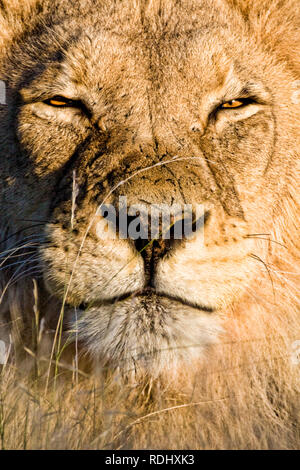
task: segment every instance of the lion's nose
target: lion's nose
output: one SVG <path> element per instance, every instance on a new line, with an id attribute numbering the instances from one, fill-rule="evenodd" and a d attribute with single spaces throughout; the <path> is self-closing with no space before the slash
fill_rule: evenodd
<path id="1" fill-rule="evenodd" d="M 159 218 L 153 218 L 139 214 L 134 216 L 127 216 L 127 221 L 126 232 L 127 236 L 134 244 L 137 250 L 144 259 L 144 265 L 146 284 L 153 287 L 155 275 L 156 267 L 159 261 L 166 256 L 174 249 L 176 245 L 181 244 L 183 240 L 189 237 L 196 232 L 200 225 L 198 220 L 195 219 L 193 214 L 177 216 L 171 215 L 167 219 Z"/>
<path id="2" fill-rule="evenodd" d="M 145 276 L 146 284 L 153 287 L 153 283 L 155 274 L 156 267 L 160 259 L 161 259 L 172 249 L 173 240 L 167 240 L 159 239 L 149 240 L 139 239 L 135 241 L 135 245 L 137 250 L 142 256 L 144 260 L 144 264 Z"/>

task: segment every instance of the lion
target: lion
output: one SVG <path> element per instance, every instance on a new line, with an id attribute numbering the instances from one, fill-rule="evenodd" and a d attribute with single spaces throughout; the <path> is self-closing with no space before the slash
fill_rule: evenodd
<path id="1" fill-rule="evenodd" d="M 30 345 L 35 327 L 56 343 L 61 334 L 66 345 L 77 345 L 96 370 L 117 370 L 124 379 L 174 380 L 179 388 L 189 373 L 206 378 L 209 370 L 229 370 L 238 368 L 240 377 L 227 387 L 244 397 L 262 396 L 271 408 L 264 431 L 258 425 L 255 432 L 268 435 L 261 447 L 278 447 L 272 418 L 288 426 L 289 446 L 296 446 L 299 394 L 297 343 L 300 338 L 299 305 L 299 236 L 300 60 L 300 6 L 298 0 L 78 0 L 1 1 L 0 77 L 6 88 L 6 102 L 1 104 L 0 218 L 1 256 L 0 339 L 12 338 L 15 351 L 21 345 Z M 126 200 L 127 207 L 190 207 L 193 223 L 201 221 L 191 235 L 174 238 L 175 223 L 171 217 L 167 239 L 160 229 L 154 238 L 150 232 L 153 220 L 146 226 L 145 238 L 124 236 L 105 220 L 101 207 L 114 207 L 117 222 L 121 219 L 120 201 Z M 125 229 L 129 227 L 134 215 L 128 212 Z M 241 367 L 245 360 L 252 366 L 251 373 Z M 142 231 L 146 219 L 135 225 Z"/>

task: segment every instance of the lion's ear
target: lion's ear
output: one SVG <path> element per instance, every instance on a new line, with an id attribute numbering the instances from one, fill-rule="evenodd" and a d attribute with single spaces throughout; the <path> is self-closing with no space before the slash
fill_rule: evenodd
<path id="1" fill-rule="evenodd" d="M 239 10 L 242 14 L 252 31 L 251 32 L 281 59 L 286 62 L 300 75 L 300 4 L 299 0 L 226 0 L 228 4 Z"/>

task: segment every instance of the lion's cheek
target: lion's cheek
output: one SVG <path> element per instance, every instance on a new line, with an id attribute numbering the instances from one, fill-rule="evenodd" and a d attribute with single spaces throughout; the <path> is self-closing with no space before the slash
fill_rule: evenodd
<path id="1" fill-rule="evenodd" d="M 58 236 L 57 230 L 52 233 L 52 239 L 55 243 L 41 250 L 41 257 L 44 274 L 44 279 L 48 290 L 54 295 L 64 299 L 72 305 L 77 305 L 83 302 L 87 303 L 122 296 L 133 291 L 141 289 L 144 283 L 143 262 L 141 258 L 137 256 L 130 245 L 123 241 L 97 241 L 88 238 L 82 248 L 79 240 L 67 240 L 60 232 Z"/>
<path id="2" fill-rule="evenodd" d="M 242 295 L 255 273 L 256 266 L 250 256 L 253 241 L 235 233 L 230 236 L 216 239 L 212 237 L 206 242 L 202 237 L 186 242 L 184 247 L 176 250 L 176 254 L 161 261 L 158 266 L 155 287 L 159 293 L 178 297 L 199 307 L 203 307 L 214 310 L 222 310 Z"/>

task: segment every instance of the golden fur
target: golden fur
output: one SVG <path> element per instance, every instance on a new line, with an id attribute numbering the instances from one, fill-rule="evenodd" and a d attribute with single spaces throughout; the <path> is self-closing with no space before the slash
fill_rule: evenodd
<path id="1" fill-rule="evenodd" d="M 195 445 L 204 448 L 255 448 L 296 447 L 299 443 L 299 367 L 295 342 L 300 339 L 299 300 L 299 218 L 300 214 L 299 151 L 300 8 L 298 0 L 142 1 L 102 1 L 96 2 L 60 0 L 22 1 L 1 1 L 0 78 L 7 83 L 7 105 L 1 108 L 0 225 L 2 244 L 1 297 L 2 339 L 13 333 L 15 347 L 31 344 L 30 333 L 34 316 L 32 278 L 38 278 L 39 304 L 44 330 L 59 332 L 62 323 L 66 339 L 79 339 L 81 350 L 91 358 L 96 369 L 113 368 L 126 379 L 168 382 L 173 378 L 186 397 L 208 398 L 216 404 L 199 407 L 196 413 L 201 432 L 192 413 L 186 415 L 188 429 L 197 428 Z M 172 247 L 167 257 L 156 260 L 151 292 L 144 292 L 146 259 L 129 240 L 99 241 L 100 221 L 96 211 L 103 201 L 116 205 L 121 196 L 127 196 L 129 204 L 191 203 L 203 205 L 207 220 L 204 229 L 204 245 L 198 236 Z M 168 441 L 164 427 L 156 430 L 156 437 L 132 440 L 132 446 L 181 446 L 175 430 Z M 83 101 L 89 113 L 72 108 L 54 109 L 43 102 L 56 94 Z M 220 110 L 219 103 L 241 98 L 251 100 L 241 110 Z M 14 265 L 10 260 L 26 262 Z M 116 303 L 110 300 L 125 297 Z"/>

